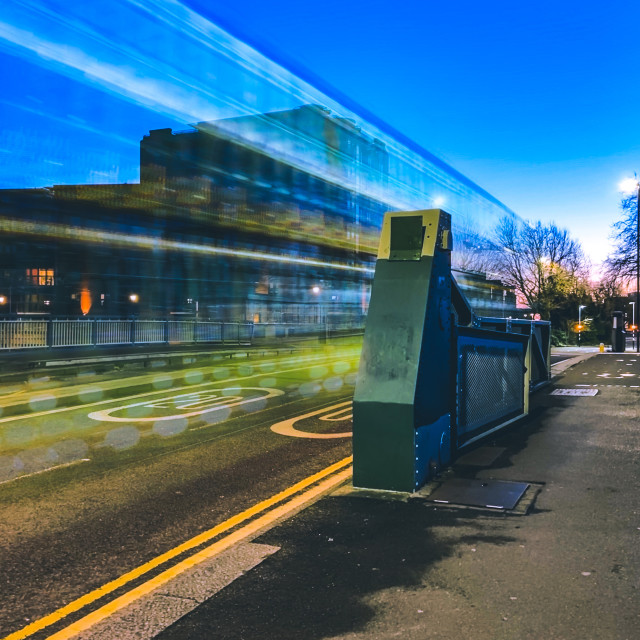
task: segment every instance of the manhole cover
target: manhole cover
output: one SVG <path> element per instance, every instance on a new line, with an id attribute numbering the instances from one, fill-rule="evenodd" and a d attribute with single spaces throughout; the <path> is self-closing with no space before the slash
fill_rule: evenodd
<path id="1" fill-rule="evenodd" d="M 529 483 L 493 480 L 485 480 L 458 478 L 450 478 L 432 492 L 427 499 L 432 502 L 498 509 L 513 509 L 529 486 Z"/>
<path id="2" fill-rule="evenodd" d="M 598 393 L 598 389 L 589 389 L 567 388 L 562 389 L 556 389 L 552 391 L 550 395 L 559 396 L 594 396 Z"/>

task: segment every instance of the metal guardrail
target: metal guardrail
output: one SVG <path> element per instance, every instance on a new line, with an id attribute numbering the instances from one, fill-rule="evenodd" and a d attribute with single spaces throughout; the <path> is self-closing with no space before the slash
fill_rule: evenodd
<path id="1" fill-rule="evenodd" d="M 40 348 L 48 346 L 47 336 L 48 334 L 48 321 L 44 320 L 27 320 L 22 322 L 8 321 L 0 321 L 0 348 L 7 349 L 17 349 Z"/>
<path id="2" fill-rule="evenodd" d="M 56 320 L 51 320 L 50 327 L 51 331 L 50 338 L 50 346 L 54 347 L 63 346 L 89 346 L 93 344 L 93 328 L 94 324 L 92 321 L 80 319 L 76 320 Z M 13 325 L 19 327 L 19 321 Z"/>
<path id="3" fill-rule="evenodd" d="M 95 345 L 117 345 L 132 343 L 132 331 L 135 321 L 125 320 L 96 320 L 96 334 Z"/>
<path id="4" fill-rule="evenodd" d="M 166 322 L 159 320 L 139 320 L 134 325 L 134 342 L 137 344 L 155 344 L 167 342 L 166 331 Z"/>
<path id="5" fill-rule="evenodd" d="M 362 331 L 361 322 L 331 323 L 327 324 L 313 323 L 254 323 L 187 320 L 121 319 L 80 319 L 22 319 L 0 320 L 0 351 L 8 351 L 41 348 L 80 347 L 128 345 L 219 343 L 217 344 L 251 344 L 255 338 L 284 338 L 303 335 L 316 335 L 327 336 L 336 332 L 351 331 Z"/>
<path id="6" fill-rule="evenodd" d="M 253 338 L 253 323 L 231 323 L 188 320 L 189 321 L 133 319 L 13 319 L 0 321 L 0 351 L 8 351 L 40 348 L 81 347 L 122 345 L 219 343 L 250 344 Z"/>

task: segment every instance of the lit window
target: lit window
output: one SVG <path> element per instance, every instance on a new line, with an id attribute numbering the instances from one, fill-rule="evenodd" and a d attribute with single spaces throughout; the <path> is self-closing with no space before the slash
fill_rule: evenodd
<path id="1" fill-rule="evenodd" d="M 26 269 L 26 275 L 27 283 L 36 286 L 54 286 L 54 269 L 46 269 L 34 268 L 32 269 Z"/>

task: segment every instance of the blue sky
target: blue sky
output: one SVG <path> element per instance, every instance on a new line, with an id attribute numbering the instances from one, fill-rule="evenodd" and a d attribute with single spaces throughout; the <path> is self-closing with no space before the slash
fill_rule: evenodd
<path id="1" fill-rule="evenodd" d="M 167 3 L 184 14 L 189 7 L 296 70 L 322 79 L 461 171 L 524 218 L 556 221 L 578 237 L 595 263 L 605 258 L 611 224 L 618 215 L 618 181 L 640 169 L 640 130 L 637 125 L 640 84 L 635 78 L 640 45 L 633 26 L 639 24 L 640 4 L 632 2 L 439 2 L 406 0 L 402 3 L 325 0 L 321 3 L 243 0 L 226 3 L 190 0 L 182 6 L 172 0 Z M 0 62 L 5 80 L 0 88 L 0 186 L 39 186 L 68 182 L 116 182 L 137 180 L 137 150 L 140 137 L 151 128 L 181 125 L 228 114 L 235 95 L 217 103 L 206 88 L 227 85 L 223 66 L 212 79 L 199 66 L 202 50 L 185 44 L 170 28 L 172 19 L 158 10 L 168 4 L 161 0 L 119 0 L 108 3 L 75 3 L 70 0 L 11 0 L 0 7 Z M 287 102 L 278 86 L 266 94 L 248 90 L 257 108 Z M 155 29 L 164 19 L 167 36 L 158 43 Z M 207 28 L 190 14 L 189 29 Z"/>
<path id="2" fill-rule="evenodd" d="M 640 24 L 640 3 L 580 1 L 490 2 L 465 1 L 345 2 L 326 0 L 320 4 L 278 1 L 266 3 L 238 0 L 230 8 L 216 7 L 217 15 L 233 28 L 286 53 L 293 61 L 303 64 L 482 186 L 525 219 L 554 220 L 578 237 L 595 263 L 608 255 L 610 224 L 618 217 L 618 182 L 640 168 L 640 80 L 637 76 L 640 42 L 634 25 Z"/>

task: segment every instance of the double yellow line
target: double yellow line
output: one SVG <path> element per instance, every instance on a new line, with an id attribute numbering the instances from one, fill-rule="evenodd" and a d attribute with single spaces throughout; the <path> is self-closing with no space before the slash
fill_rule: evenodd
<path id="1" fill-rule="evenodd" d="M 0 640 L 23 640 L 91 604 L 187 551 L 198 547 L 248 520 L 247 524 L 219 540 L 174 565 L 152 578 L 95 610 L 47 638 L 47 640 L 66 640 L 86 630 L 166 583 L 185 571 L 218 554 L 235 544 L 252 536 L 262 529 L 274 524 L 277 520 L 290 515 L 318 497 L 347 480 L 351 474 L 351 455 L 277 494 L 159 556 L 44 617 L 5 637 Z M 264 510 L 270 510 L 256 518 Z"/>

